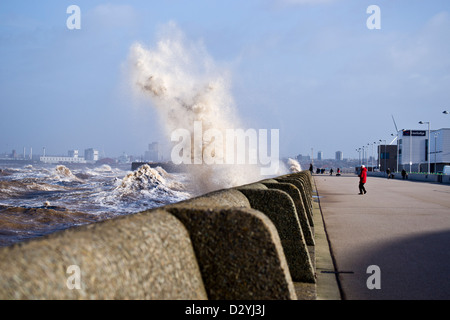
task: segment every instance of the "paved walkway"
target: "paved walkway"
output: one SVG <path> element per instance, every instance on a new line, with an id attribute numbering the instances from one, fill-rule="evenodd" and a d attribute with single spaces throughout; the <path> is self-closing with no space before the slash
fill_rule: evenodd
<path id="1" fill-rule="evenodd" d="M 366 185 L 367 195 L 358 195 L 358 177 L 354 175 L 342 176 L 314 175 L 325 225 L 338 271 L 338 276 L 343 298 L 348 300 L 363 299 L 450 299 L 450 186 L 446 185 L 369 177 Z M 367 279 L 371 285 L 380 283 L 381 289 L 368 289 Z M 379 267 L 379 273 L 368 269 L 372 265 Z"/>

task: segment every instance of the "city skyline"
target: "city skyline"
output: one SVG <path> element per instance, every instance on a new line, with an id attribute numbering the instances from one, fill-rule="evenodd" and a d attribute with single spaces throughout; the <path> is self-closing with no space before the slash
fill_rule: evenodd
<path id="1" fill-rule="evenodd" d="M 174 2 L 132 1 L 126 4 L 116 1 L 101 1 L 94 3 L 84 0 L 73 3 L 65 1 L 23 2 L 4 1 L 0 5 L 0 80 L 1 84 L 0 153 L 32 148 L 38 154 L 44 146 L 50 154 L 65 154 L 68 149 L 81 149 L 87 145 L 96 146 L 101 155 L 117 157 L 125 153 L 136 155 L 143 154 L 150 142 L 157 141 L 167 149 L 170 142 L 165 127 L 151 101 L 135 100 L 130 91 L 130 79 L 127 64 L 132 46 L 138 42 L 153 49 L 168 30 L 165 26 L 173 24 L 186 45 L 207 53 L 205 63 L 224 73 L 224 79 L 229 79 L 230 96 L 243 129 L 280 129 L 280 158 L 311 154 L 311 149 L 324 151 L 324 157 L 332 158 L 337 150 L 342 151 L 345 158 L 358 158 L 357 149 L 375 141 L 386 140 L 388 144 L 396 133 L 393 118 L 399 129 L 425 129 L 418 121 L 431 122 L 433 130 L 450 127 L 450 116 L 442 111 L 450 109 L 450 33 L 450 3 L 446 1 L 379 1 L 381 28 L 372 30 L 367 26 L 371 16 L 367 11 L 372 2 L 355 0 L 306 1 L 271 0 L 222 3 L 196 0 L 188 3 Z M 81 8 L 80 28 L 68 29 L 71 13 L 66 11 L 72 3 Z"/>

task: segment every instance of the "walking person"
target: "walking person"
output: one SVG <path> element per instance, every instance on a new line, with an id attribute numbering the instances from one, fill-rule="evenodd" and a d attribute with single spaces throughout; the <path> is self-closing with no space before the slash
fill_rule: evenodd
<path id="1" fill-rule="evenodd" d="M 359 184 L 359 191 L 360 191 L 359 195 L 362 195 L 367 193 L 365 186 L 364 186 L 367 180 L 367 168 L 363 165 L 362 164 L 359 176 L 360 179 Z"/>

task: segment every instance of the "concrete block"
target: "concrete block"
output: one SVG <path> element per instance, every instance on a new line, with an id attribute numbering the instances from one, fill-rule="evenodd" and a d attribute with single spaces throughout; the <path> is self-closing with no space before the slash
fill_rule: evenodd
<path id="1" fill-rule="evenodd" d="M 274 225 L 265 215 L 258 211 L 250 208 L 218 208 L 214 209 L 191 206 L 187 207 L 179 206 L 171 206 L 166 209 L 183 222 L 190 234 L 209 300 L 216 300 L 287 300 L 296 300 L 295 291 L 277 231 Z"/>
<path id="2" fill-rule="evenodd" d="M 189 236 L 183 224 L 169 213 L 159 210 L 145 212 L 84 226 L 69 229 L 35 240 L 16 244 L 9 247 L 0 248 L 0 299 L 172 299 L 207 299 L 206 293 Z"/>
<path id="3" fill-rule="evenodd" d="M 194 208 L 199 206 L 204 207 L 215 208 L 227 206 L 225 207 L 245 207 L 250 208 L 250 204 L 247 198 L 240 192 L 234 189 L 223 189 L 217 191 L 211 192 L 204 195 L 183 201 L 173 204 L 167 205 L 163 208 L 180 207 L 192 207 Z"/>
<path id="4" fill-rule="evenodd" d="M 314 283 L 315 279 L 314 271 L 299 221 L 294 203 L 291 197 L 284 191 L 273 189 L 253 189 L 249 187 L 243 188 L 237 187 L 236 189 L 243 193 L 249 200 L 251 207 L 262 212 L 268 216 L 275 226 L 279 234 L 292 278 L 295 281 Z"/>
<path id="5" fill-rule="evenodd" d="M 275 183 L 267 182 L 262 181 L 264 185 L 270 189 L 278 189 L 284 191 L 290 195 L 295 205 L 296 210 L 305 241 L 308 246 L 314 246 L 314 235 L 310 225 L 308 219 L 305 206 L 304 206 L 302 198 L 300 192 L 296 186 L 292 184 L 288 183 L 282 183 L 275 181 L 274 179 Z"/>
<path id="6" fill-rule="evenodd" d="M 303 181 L 299 178 L 290 177 L 287 177 L 283 178 L 276 178 L 275 180 L 282 183 L 290 183 L 296 186 L 300 193 L 302 198 L 302 200 L 306 210 L 306 214 L 308 218 L 309 225 L 312 227 L 314 226 L 313 213 L 312 198 L 313 197 L 308 195 L 307 187 L 305 187 L 305 182 Z"/>

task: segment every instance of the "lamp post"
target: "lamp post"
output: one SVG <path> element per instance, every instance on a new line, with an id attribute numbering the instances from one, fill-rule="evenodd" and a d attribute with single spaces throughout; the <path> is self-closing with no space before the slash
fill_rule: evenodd
<path id="1" fill-rule="evenodd" d="M 372 162 L 371 160 L 372 171 L 375 169 L 373 169 L 374 167 L 373 163 L 374 157 L 374 146 L 376 143 L 377 142 L 373 142 L 372 145 Z"/>
<path id="2" fill-rule="evenodd" d="M 430 122 L 419 121 L 419 124 L 428 124 L 428 140 L 427 149 L 428 171 L 428 175 L 430 172 L 430 126 L 431 126 Z"/>
<path id="3" fill-rule="evenodd" d="M 366 166 L 368 169 L 369 163 L 369 142 L 366 147 L 365 145 L 367 151 L 366 152 Z"/>
<path id="4" fill-rule="evenodd" d="M 377 153 L 378 151 L 377 160 L 377 164 L 379 171 L 381 167 L 381 141 L 378 142 Z"/>
<path id="5" fill-rule="evenodd" d="M 445 110 L 444 112 L 443 110 L 443 114 L 449 114 L 449 111 Z"/>
<path id="6" fill-rule="evenodd" d="M 366 154 L 365 156 L 365 146 L 360 147 L 362 148 L 362 164 L 364 164 Z"/>

